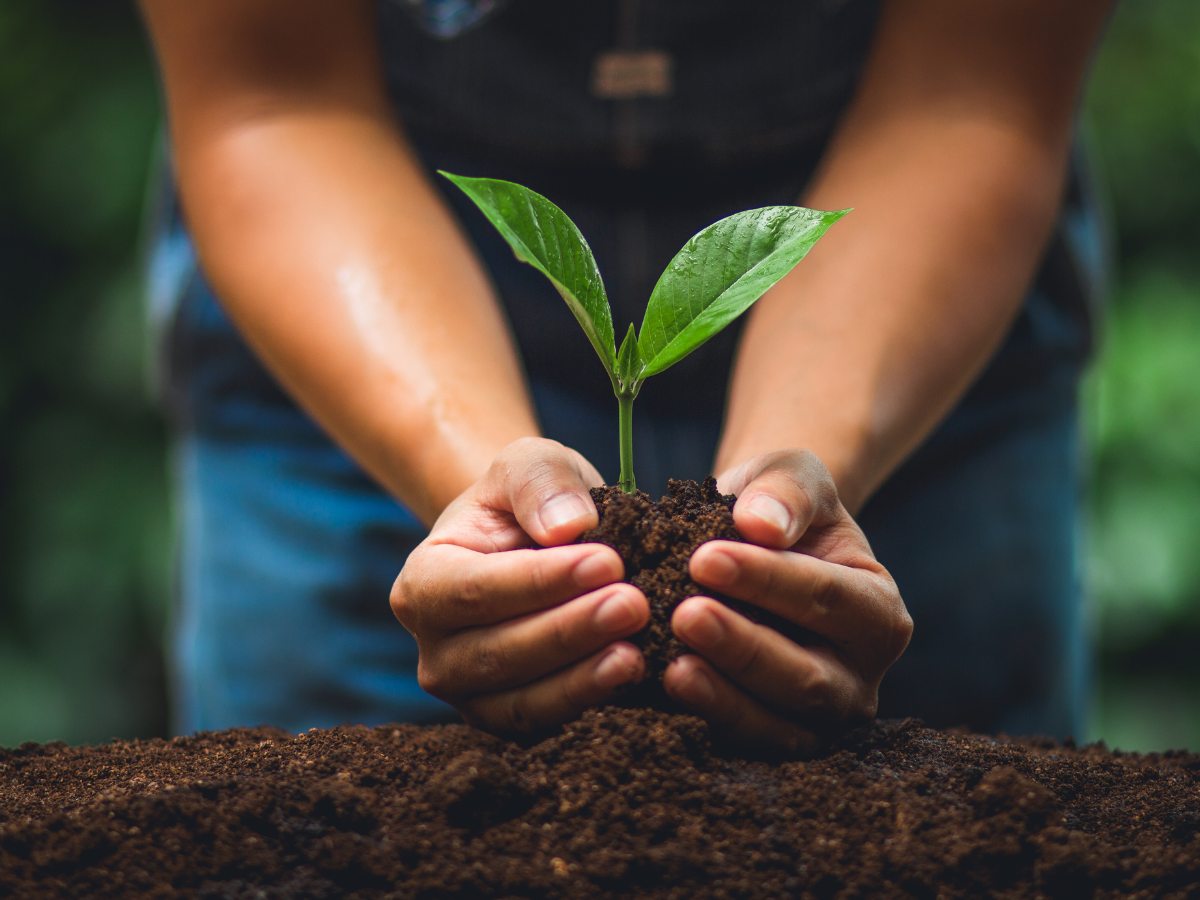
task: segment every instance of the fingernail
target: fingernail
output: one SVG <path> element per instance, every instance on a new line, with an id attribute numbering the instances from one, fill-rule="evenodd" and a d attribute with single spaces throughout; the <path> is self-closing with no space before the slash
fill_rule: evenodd
<path id="1" fill-rule="evenodd" d="M 721 588 L 732 586 L 740 573 L 741 566 L 731 555 L 714 549 L 706 553 L 702 558 L 702 562 L 697 573 L 699 581 L 709 586 Z"/>
<path id="2" fill-rule="evenodd" d="M 636 626 L 639 622 L 640 617 L 638 609 L 624 591 L 618 590 L 600 604 L 595 614 L 595 621 L 600 630 L 606 634 L 615 635 L 625 634 Z"/>
<path id="3" fill-rule="evenodd" d="M 602 658 L 595 668 L 594 675 L 596 682 L 601 688 L 609 690 L 634 679 L 637 673 L 636 667 L 626 660 L 623 652 L 618 649 L 610 652 Z"/>
<path id="4" fill-rule="evenodd" d="M 576 494 L 564 493 L 552 497 L 541 506 L 538 511 L 538 519 L 541 526 L 545 531 L 550 531 L 567 524 L 588 516 L 590 511 L 584 499 Z"/>
<path id="5" fill-rule="evenodd" d="M 583 590 L 591 590 L 613 582 L 621 578 L 624 573 L 620 565 L 619 558 L 614 560 L 615 554 L 602 550 L 590 554 L 577 562 L 573 568 L 572 573 L 578 587 Z"/>
<path id="6" fill-rule="evenodd" d="M 786 507 L 776 499 L 765 494 L 761 494 L 752 498 L 748 504 L 747 511 L 755 515 L 764 521 L 776 527 L 785 534 L 789 531 L 791 524 L 791 517 Z"/>
<path id="7" fill-rule="evenodd" d="M 682 620 L 679 624 L 680 636 L 692 647 L 699 650 L 709 650 L 718 646 L 725 639 L 725 629 L 718 617 L 709 610 L 702 608 L 698 611 L 690 614 L 685 610 L 681 615 Z"/>

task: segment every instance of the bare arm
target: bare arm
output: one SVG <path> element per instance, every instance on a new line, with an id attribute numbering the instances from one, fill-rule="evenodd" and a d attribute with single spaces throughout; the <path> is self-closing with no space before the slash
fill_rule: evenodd
<path id="1" fill-rule="evenodd" d="M 183 206 L 206 273 L 240 330 L 281 383 L 377 480 L 430 524 L 450 501 L 483 475 L 501 447 L 539 432 L 502 314 L 480 263 L 415 161 L 385 98 L 370 4 L 362 0 L 206 0 L 202 3 L 141 0 L 164 76 L 174 153 Z"/>
<path id="2" fill-rule="evenodd" d="M 1112 0 L 892 0 L 885 7 L 869 66 L 804 205 L 826 209 L 854 207 L 797 269 L 756 306 L 741 345 L 718 472 L 781 447 L 808 447 L 829 466 L 846 507 L 853 513 L 947 413 L 995 351 L 1022 302 L 1060 203 L 1076 103 L 1088 60 Z"/>
<path id="3" fill-rule="evenodd" d="M 751 747 L 778 747 L 788 752 L 819 750 L 831 737 L 876 711 L 879 681 L 907 644 L 913 626 L 896 587 L 850 516 L 951 408 L 994 352 L 1019 308 L 1059 206 L 1075 105 L 1087 61 L 1111 0 L 889 0 L 859 92 L 837 133 L 805 204 L 824 209 L 855 207 L 793 272 L 757 304 L 741 343 L 719 460 L 722 489 L 739 493 L 734 522 L 751 543 L 708 542 L 692 556 L 690 571 L 699 583 L 773 611 L 825 637 L 826 646 L 799 646 L 706 597 L 688 598 L 673 614 L 674 631 L 698 654 L 680 657 L 663 677 L 668 692 Z"/>
<path id="4" fill-rule="evenodd" d="M 434 527 L 397 582 L 393 608 L 419 642 L 421 683 L 484 728 L 523 731 L 571 718 L 642 675 L 642 656 L 622 639 L 640 629 L 650 614 L 643 594 L 621 580 L 624 566 L 611 547 L 564 545 L 598 520 L 587 490 L 601 478 L 580 454 L 539 438 L 527 394 L 496 299 L 477 259 L 414 159 L 384 97 L 370 6 L 366 0 L 141 0 L 165 76 L 171 130 L 185 210 L 207 274 L 239 328 L 280 381 L 374 477 Z"/>

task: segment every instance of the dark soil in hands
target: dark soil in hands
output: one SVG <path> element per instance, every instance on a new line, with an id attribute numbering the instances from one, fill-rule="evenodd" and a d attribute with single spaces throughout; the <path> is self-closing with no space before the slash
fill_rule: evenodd
<path id="1" fill-rule="evenodd" d="M 477 897 L 818 898 L 1031 898 L 1196 897 L 1200 887 L 1200 756 L 1182 753 L 1135 756 L 1045 742 L 1012 742 L 927 730 L 914 721 L 879 722 L 846 737 L 825 760 L 774 764 L 726 759 L 712 752 L 707 726 L 693 717 L 611 707 L 589 713 L 555 737 L 525 750 L 462 726 L 345 728 L 294 736 L 271 729 L 241 729 L 186 738 L 85 748 L 29 745 L 0 753 L 0 897 L 407 898 Z"/>
<path id="2" fill-rule="evenodd" d="M 715 539 L 742 541 L 733 523 L 732 510 L 736 497 L 718 493 L 715 479 L 710 476 L 703 482 L 669 480 L 669 494 L 656 503 L 643 492 L 629 494 L 616 487 L 593 488 L 591 493 L 599 515 L 599 526 L 581 535 L 578 541 L 603 543 L 615 549 L 625 563 L 625 579 L 641 590 L 649 602 L 651 617 L 646 628 L 631 638 L 646 658 L 648 675 L 659 678 L 669 663 L 689 649 L 674 636 L 670 623 L 671 614 L 682 600 L 701 593 L 712 595 L 692 580 L 687 569 L 692 552 L 703 543 Z"/>
<path id="3" fill-rule="evenodd" d="M 720 594 L 697 584 L 689 575 L 688 564 L 694 550 L 709 540 L 743 541 L 733 523 L 732 510 L 736 496 L 719 494 L 715 478 L 709 476 L 701 483 L 689 480 L 669 480 L 667 496 L 654 503 L 643 491 L 628 495 L 618 487 L 593 488 L 591 493 L 601 520 L 597 527 L 582 534 L 577 542 L 599 542 L 615 548 L 626 565 L 626 580 L 641 590 L 649 602 L 651 617 L 647 627 L 629 639 L 643 651 L 648 675 L 642 685 L 623 694 L 622 705 L 654 707 L 678 712 L 661 687 L 661 676 L 671 661 L 691 650 L 674 635 L 670 622 L 673 611 L 684 599 L 701 594 L 720 600 L 754 621 L 772 626 L 798 642 L 808 644 L 819 640 L 813 633 L 760 608 Z"/>

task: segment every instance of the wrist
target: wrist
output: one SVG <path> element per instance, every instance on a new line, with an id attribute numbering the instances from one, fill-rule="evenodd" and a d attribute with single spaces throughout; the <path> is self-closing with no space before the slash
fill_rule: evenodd
<path id="1" fill-rule="evenodd" d="M 497 456 L 508 446 L 523 437 L 537 436 L 541 433 L 531 418 L 523 427 L 507 427 L 480 434 L 464 422 L 452 423 L 443 422 L 440 427 L 431 427 L 406 434 L 395 446 L 406 443 L 404 451 L 392 455 L 387 488 L 403 503 L 408 506 L 427 527 L 431 527 L 449 505 L 486 475 Z M 422 434 L 422 440 L 413 443 L 414 434 Z M 522 420 L 523 416 L 513 415 L 513 419 Z"/>

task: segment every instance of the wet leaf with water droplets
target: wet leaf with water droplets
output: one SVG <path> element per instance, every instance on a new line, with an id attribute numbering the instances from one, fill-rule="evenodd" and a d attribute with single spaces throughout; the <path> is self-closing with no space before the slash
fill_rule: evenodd
<path id="1" fill-rule="evenodd" d="M 718 221 L 691 238 L 663 272 L 650 298 L 639 336 L 639 346 L 644 366 L 642 377 L 654 375 L 673 365 L 723 329 L 786 275 L 807 253 L 822 235 L 849 210 L 825 212 L 798 207 L 778 206 L 745 211 Z"/>

